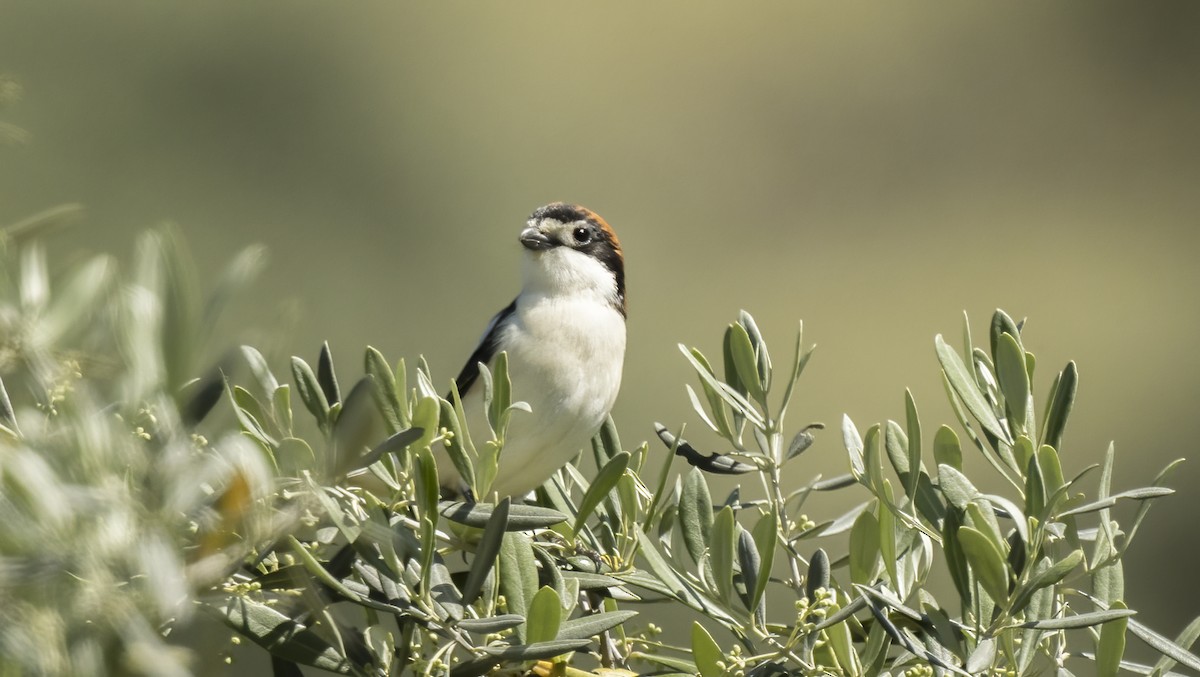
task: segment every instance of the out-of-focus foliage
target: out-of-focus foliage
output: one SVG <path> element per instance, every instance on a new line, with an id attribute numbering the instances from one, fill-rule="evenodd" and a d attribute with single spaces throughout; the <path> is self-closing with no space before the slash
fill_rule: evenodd
<path id="1" fill-rule="evenodd" d="M 231 429 L 209 431 L 195 426 L 194 417 L 211 392 L 213 380 L 192 380 L 198 364 L 177 352 L 179 323 L 198 321 L 184 260 L 171 231 L 149 232 L 140 241 L 133 272 L 121 276 L 111 258 L 101 255 L 75 266 L 60 279 L 51 279 L 41 245 L 28 234 L 54 222 L 63 212 L 54 210 L 4 231 L 0 239 L 3 274 L 0 278 L 0 574 L 0 662 L 6 674 L 187 674 L 186 655 L 165 641 L 172 627 L 193 614 L 192 596 L 219 581 L 243 556 L 248 545 L 272 533 L 289 520 L 271 510 L 267 499 L 275 490 L 268 464 L 251 443 Z M 216 314 L 220 300 L 213 298 L 208 310 Z"/>

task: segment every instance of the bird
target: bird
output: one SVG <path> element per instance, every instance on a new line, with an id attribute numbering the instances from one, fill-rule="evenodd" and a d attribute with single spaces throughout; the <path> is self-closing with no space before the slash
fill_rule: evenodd
<path id="1" fill-rule="evenodd" d="M 615 232 L 603 218 L 585 207 L 557 201 L 534 210 L 520 231 L 522 287 L 514 300 L 494 316 L 455 380 L 462 402 L 465 421 L 475 440 L 488 428 L 479 365 L 493 366 L 496 355 L 506 352 L 513 401 L 525 401 L 531 411 L 513 411 L 493 482 L 485 496 L 521 498 L 543 483 L 582 449 L 604 424 L 616 400 L 621 384 L 626 342 L 626 298 L 623 250 Z M 443 447 L 434 451 L 442 493 L 475 499 Z"/>

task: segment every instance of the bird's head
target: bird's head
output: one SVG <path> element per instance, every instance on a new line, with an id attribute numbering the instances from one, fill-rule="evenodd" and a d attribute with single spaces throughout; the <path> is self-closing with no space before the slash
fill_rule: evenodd
<path id="1" fill-rule="evenodd" d="M 609 303 L 624 315 L 625 311 L 625 289 L 623 254 L 618 238 L 606 221 L 597 214 L 583 207 L 565 203 L 553 203 L 533 211 L 519 237 L 526 250 L 523 265 L 524 291 L 549 295 L 593 295 Z"/>

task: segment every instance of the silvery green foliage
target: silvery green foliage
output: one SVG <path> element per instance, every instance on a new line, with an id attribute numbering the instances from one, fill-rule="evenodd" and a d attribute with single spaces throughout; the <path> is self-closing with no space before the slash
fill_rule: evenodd
<path id="1" fill-rule="evenodd" d="M 1118 670 L 1162 674 L 1177 663 L 1200 669 L 1200 659 L 1185 650 L 1200 631 L 1195 622 L 1174 642 L 1148 629 L 1124 605 L 1121 561 L 1152 501 L 1173 492 L 1161 485 L 1176 461 L 1161 472 L 1149 487 L 1116 491 L 1112 486 L 1114 455 L 1111 445 L 1102 463 L 1066 478 L 1063 469 L 1066 426 L 1078 385 L 1077 367 L 1071 362 L 1056 376 L 1044 402 L 1035 401 L 1032 385 L 1036 360 L 1024 347 L 1021 326 L 999 310 L 991 321 L 987 351 L 976 347 L 964 327 L 964 359 L 939 335 L 934 343 L 947 394 L 970 453 L 980 454 L 1009 490 L 983 494 L 965 472 L 959 434 L 949 425 L 924 435 L 915 399 L 906 392 L 903 418 L 860 430 L 846 417 L 841 428 L 850 475 L 813 480 L 789 492 L 781 486 L 779 469 L 812 445 L 811 427 L 800 430 L 786 445 L 781 423 L 796 380 L 811 353 L 798 340 L 780 406 L 771 406 L 772 361 L 753 319 L 745 313 L 725 332 L 721 377 L 699 350 L 680 347 L 698 375 L 703 397 L 687 392 L 703 424 L 730 446 L 732 459 L 758 469 L 762 498 L 748 502 L 738 493 L 714 502 L 702 474 L 693 470 L 664 502 L 670 506 L 641 551 L 662 594 L 705 614 L 713 623 L 697 623 L 678 667 L 708 676 L 727 674 L 978 674 L 996 670 L 1009 674 L 1066 673 L 1069 658 L 1094 661 L 1085 671 L 1114 675 Z M 815 523 L 799 513 L 812 492 L 857 485 L 869 499 L 840 517 Z M 1122 660 L 1128 631 L 1164 655 L 1156 666 L 1139 666 Z M 1120 500 L 1140 504 L 1133 522 L 1122 530 L 1109 511 Z M 948 570 L 956 594 L 939 601 L 929 591 L 940 570 Z M 704 457 L 678 438 L 660 429 L 661 439 L 691 460 Z M 737 642 L 725 651 L 709 631 L 724 630 Z M 832 566 L 825 548 L 847 548 Z M 848 532 L 848 544 L 825 539 Z"/>
<path id="2" fill-rule="evenodd" d="M 815 481 L 787 495 L 780 489 L 776 469 L 812 444 L 806 429 L 795 436 L 785 452 L 770 404 L 771 361 L 752 319 L 745 314 L 725 332 L 723 380 L 697 350 L 683 348 L 705 391 L 703 399 L 688 391 L 703 423 L 733 447 L 735 456 L 758 467 L 766 499 L 749 511 L 732 498 L 714 506 L 702 476 L 695 472 L 679 487 L 678 532 L 686 557 L 669 555 L 671 539 L 661 536 L 652 560 L 661 580 L 674 575 L 676 598 L 722 622 L 745 648 L 735 652 L 714 651 L 708 629 L 698 625 L 690 647 L 701 675 L 727 674 L 734 663 L 748 674 L 773 674 L 773 670 L 797 670 L 806 674 L 973 674 L 994 670 L 1027 675 L 1065 669 L 1071 656 L 1085 656 L 1097 664 L 1083 669 L 1112 675 L 1120 669 L 1162 672 L 1177 662 L 1196 668 L 1200 661 L 1182 648 L 1195 639 L 1192 627 L 1173 643 L 1134 619 L 1124 603 L 1121 559 L 1152 501 L 1173 492 L 1161 485 L 1173 462 L 1147 488 L 1112 490 L 1113 449 L 1108 449 L 1091 499 L 1082 492 L 1096 466 L 1064 479 L 1060 453 L 1079 379 L 1073 362 L 1055 377 L 1045 404 L 1038 408 L 1032 388 L 1035 360 L 1022 343 L 1021 326 L 998 310 L 990 326 L 989 352 L 973 347 L 969 331 L 964 331 L 966 361 L 939 336 L 934 342 L 946 389 L 963 435 L 1012 491 L 985 495 L 964 472 L 962 446 L 953 427 L 941 426 L 931 440 L 923 435 L 915 399 L 906 392 L 903 422 L 889 421 L 861 431 L 846 417 L 841 428 L 849 458 L 850 477 Z M 870 499 L 834 521 L 795 528 L 797 507 L 814 490 L 858 484 Z M 767 582 L 772 593 L 759 597 L 760 583 L 773 572 L 757 532 L 742 529 L 742 523 L 774 522 L 778 537 L 774 547 L 786 563 L 784 580 Z M 822 539 L 849 531 L 842 572 L 833 572 L 823 548 L 806 560 L 797 545 L 805 538 Z M 1127 630 L 1165 655 L 1157 666 L 1137 666 L 1122 660 Z M 939 601 L 930 592 L 935 562 L 948 568 L 957 596 Z M 793 621 L 775 620 L 765 605 L 787 594 L 777 586 L 790 588 L 798 612 Z M 1121 499 L 1141 503 L 1131 526 L 1123 532 L 1108 510 Z M 1088 629 L 1096 646 L 1080 648 L 1068 629 Z M 809 354 L 797 345 L 793 373 L 799 373 Z M 728 604 L 730 589 L 738 593 L 745 607 Z"/>
<path id="3" fill-rule="evenodd" d="M 261 537 L 272 530 L 272 519 L 253 505 L 273 490 L 270 468 L 256 449 L 233 429 L 200 431 L 187 422 L 188 406 L 203 384 L 183 382 L 196 365 L 167 349 L 168 327 L 181 322 L 184 308 L 165 305 L 167 298 L 185 299 L 184 261 L 169 230 L 147 234 L 140 243 L 133 274 L 121 277 L 112 258 L 100 256 L 86 260 L 61 277 L 51 277 L 44 251 L 30 236 L 74 211 L 64 207 L 27 220 L 0 234 L 4 272 L 0 280 L 0 594 L 0 671 L 6 674 L 187 674 L 187 656 L 167 643 L 163 635 L 192 614 L 194 594 L 213 585 L 245 555 L 241 535 Z"/>

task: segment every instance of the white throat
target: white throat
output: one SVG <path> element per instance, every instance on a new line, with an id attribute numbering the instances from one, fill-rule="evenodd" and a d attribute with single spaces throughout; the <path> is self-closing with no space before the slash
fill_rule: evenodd
<path id="1" fill-rule="evenodd" d="M 562 298 L 588 298 L 607 305 L 619 305 L 615 275 L 599 261 L 592 257 L 563 246 L 544 251 L 527 252 L 522 261 L 523 294 Z"/>

